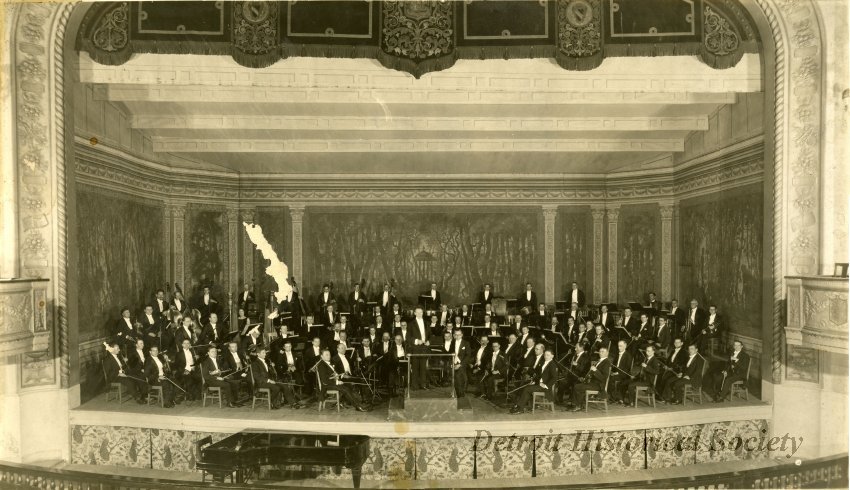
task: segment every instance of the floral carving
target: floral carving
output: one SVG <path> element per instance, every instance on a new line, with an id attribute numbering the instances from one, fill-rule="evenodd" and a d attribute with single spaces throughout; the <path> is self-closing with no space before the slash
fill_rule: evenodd
<path id="1" fill-rule="evenodd" d="M 250 54 L 261 54 L 270 52 L 277 46 L 278 28 L 278 4 L 274 2 L 246 1 L 246 2 L 233 2 L 233 16 L 234 20 L 233 35 L 233 42 L 238 49 Z"/>
<path id="2" fill-rule="evenodd" d="M 558 0 L 558 24 L 559 50 L 566 55 L 576 57 L 584 57 L 591 56 L 601 51 L 602 46 L 601 37 L 601 12 L 599 0 Z"/>
<path id="3" fill-rule="evenodd" d="M 383 48 L 386 52 L 415 60 L 419 60 L 448 54 L 453 50 L 452 7 L 451 2 L 428 1 L 420 2 L 389 1 L 383 2 Z"/>
<path id="4" fill-rule="evenodd" d="M 127 46 L 129 35 L 129 15 L 128 2 L 122 2 L 120 5 L 105 15 L 101 18 L 98 26 L 92 36 L 92 40 L 95 46 L 104 51 L 113 52 L 120 50 Z"/>
<path id="5" fill-rule="evenodd" d="M 740 42 L 738 35 L 732 27 L 730 22 L 710 7 L 706 6 L 704 12 L 704 44 L 707 50 L 712 54 L 719 56 L 727 55 L 732 53 L 738 49 Z"/>

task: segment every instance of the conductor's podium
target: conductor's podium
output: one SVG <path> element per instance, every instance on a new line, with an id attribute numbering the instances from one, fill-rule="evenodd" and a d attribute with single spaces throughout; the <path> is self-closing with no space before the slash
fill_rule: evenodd
<path id="1" fill-rule="evenodd" d="M 390 399 L 387 420 L 398 421 L 414 421 L 418 422 L 435 421 L 448 421 L 471 420 L 473 412 L 470 400 L 465 396 L 458 398 L 452 397 L 452 387 L 441 387 L 432 389 L 416 390 L 411 390 L 408 396 L 401 396 Z"/>

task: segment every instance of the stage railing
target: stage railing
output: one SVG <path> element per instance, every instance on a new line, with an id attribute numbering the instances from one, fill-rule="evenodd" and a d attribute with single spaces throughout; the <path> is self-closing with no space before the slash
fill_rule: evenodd
<path id="1" fill-rule="evenodd" d="M 804 461 L 798 465 L 793 462 L 765 468 L 690 476 L 648 480 L 640 479 L 630 479 L 628 473 L 623 473 L 621 482 L 596 482 L 593 488 L 752 488 L 756 489 L 791 488 L 848 488 L 848 453 Z M 71 470 L 55 469 L 23 464 L 0 462 L 0 488 L 59 489 L 87 490 L 185 488 L 228 488 L 232 489 L 255 488 L 264 484 L 256 482 L 247 485 L 120 476 Z M 574 489 L 587 488 L 587 484 L 573 484 L 553 485 L 547 482 L 546 488 Z M 700 471 L 700 465 L 694 465 L 694 472 Z M 531 478 L 527 486 L 535 486 Z"/>

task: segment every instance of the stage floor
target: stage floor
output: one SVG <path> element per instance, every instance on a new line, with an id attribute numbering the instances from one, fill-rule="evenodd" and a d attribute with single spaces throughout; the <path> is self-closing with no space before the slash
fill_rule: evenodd
<path id="1" fill-rule="evenodd" d="M 239 408 L 218 408 L 218 404 L 202 407 L 200 402 L 185 402 L 171 409 L 137 404 L 133 399 L 123 403 L 109 402 L 101 395 L 70 412 L 70 424 L 75 425 L 91 425 L 219 432 L 235 432 L 251 428 L 348 434 L 362 434 L 385 438 L 446 437 L 475 437 L 481 429 L 493 435 L 532 435 L 546 432 L 571 433 L 593 431 L 612 431 L 657 428 L 739 420 L 772 419 L 772 405 L 750 397 L 750 401 L 738 400 L 732 402 L 677 405 L 657 404 L 655 408 L 641 403 L 636 409 L 610 404 L 607 413 L 600 408 L 591 407 L 589 413 L 564 411 L 558 406 L 554 412 L 540 410 L 516 415 L 508 413 L 508 409 L 478 398 L 468 397 L 473 413 L 469 420 L 448 420 L 438 418 L 430 421 L 414 422 L 388 420 L 388 401 L 378 404 L 369 412 L 358 412 L 352 409 L 319 411 L 316 402 L 298 410 L 287 407 L 271 411 L 264 406 L 251 410 L 250 405 Z"/>

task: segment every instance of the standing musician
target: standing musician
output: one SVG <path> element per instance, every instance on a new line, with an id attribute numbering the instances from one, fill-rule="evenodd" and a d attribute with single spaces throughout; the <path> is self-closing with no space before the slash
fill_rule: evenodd
<path id="1" fill-rule="evenodd" d="M 466 304 L 462 304 L 460 313 L 456 316 L 461 318 L 461 325 L 465 326 L 472 325 L 473 321 L 472 314 L 469 310 L 468 306 Z"/>
<path id="2" fill-rule="evenodd" d="M 385 319 L 388 324 L 393 317 L 390 313 L 394 310 L 394 306 L 399 304 L 393 291 L 391 291 L 390 284 L 386 283 L 383 286 L 383 291 L 378 302 L 378 307 L 380 308 L 381 314 Z"/>
<path id="3" fill-rule="evenodd" d="M 647 386 L 650 390 L 650 394 L 654 395 L 657 391 L 657 380 L 656 376 L 661 373 L 663 366 L 659 359 L 654 356 L 655 352 L 655 348 L 651 345 L 646 347 L 644 360 L 640 365 L 640 370 L 637 376 L 634 380 L 630 381 L 627 387 L 627 396 L 624 402 L 625 406 L 635 406 L 635 397 L 637 386 Z"/>
<path id="4" fill-rule="evenodd" d="M 134 323 L 131 318 L 130 309 L 126 307 L 121 307 L 121 318 L 114 324 L 112 338 L 122 347 L 126 350 L 129 350 L 133 348 L 137 334 L 134 328 Z"/>
<path id="5" fill-rule="evenodd" d="M 482 383 L 483 387 L 483 392 L 480 397 L 486 399 L 491 400 L 495 397 L 497 381 L 504 380 L 506 375 L 508 362 L 504 355 L 500 351 L 500 346 L 499 342 L 492 342 L 491 353 L 488 357 L 484 375 Z"/>
<path id="6" fill-rule="evenodd" d="M 528 312 L 532 311 L 538 303 L 536 294 L 533 290 L 531 282 L 525 284 L 525 290 L 518 299 L 517 306 L 521 311 L 524 307 Z"/>
<path id="7" fill-rule="evenodd" d="M 612 371 L 611 363 L 606 347 L 601 347 L 599 353 L 599 359 L 590 366 L 588 375 L 579 383 L 575 385 L 572 391 L 572 401 L 568 405 L 567 409 L 572 408 L 572 411 L 577 412 L 583 409 L 587 391 L 599 391 L 598 396 L 603 399 L 607 397 L 605 389 L 606 383 Z"/>
<path id="8" fill-rule="evenodd" d="M 439 358 L 439 361 L 441 365 L 441 370 L 443 383 L 441 384 L 444 386 L 448 386 L 452 374 L 451 372 L 453 364 L 451 358 L 447 356 Z M 439 354 L 452 354 L 453 338 L 453 334 L 451 330 L 444 330 L 442 333 L 443 342 L 439 346 Z"/>
<path id="9" fill-rule="evenodd" d="M 551 322 L 544 303 L 540 303 L 538 306 L 537 312 L 529 317 L 527 323 L 535 326 L 542 329 L 548 327 Z"/>
<path id="10" fill-rule="evenodd" d="M 413 330 L 409 332 L 411 341 L 410 353 L 425 354 L 430 353 L 430 333 L 423 317 L 423 308 L 417 305 L 414 311 Z M 429 388 L 427 372 L 427 358 L 420 356 L 411 357 L 411 375 L 410 386 L 420 389 L 425 389 Z"/>
<path id="11" fill-rule="evenodd" d="M 322 285 L 322 290 L 317 297 L 316 302 L 317 308 L 321 311 L 328 311 L 328 306 L 336 306 L 336 299 L 328 283 Z M 330 322 L 333 323 L 333 320 Z"/>
<path id="12" fill-rule="evenodd" d="M 690 308 L 688 311 L 686 320 L 683 326 L 683 339 L 686 343 L 690 343 L 700 331 L 707 327 L 707 316 L 704 309 L 700 308 L 697 299 L 692 299 L 690 303 Z"/>
<path id="13" fill-rule="evenodd" d="M 614 327 L 615 323 L 613 316 L 609 314 L 609 307 L 605 304 L 600 305 L 600 311 L 599 316 L 596 321 L 597 324 L 601 324 L 605 329 L 606 331 L 610 331 Z"/>
<path id="14" fill-rule="evenodd" d="M 199 399 L 200 395 L 201 376 L 198 364 L 198 359 L 192 348 L 190 339 L 182 339 L 181 347 L 176 353 L 174 369 L 178 381 L 182 386 L 186 393 L 186 399 L 189 401 Z"/>
<path id="15" fill-rule="evenodd" d="M 491 289 L 492 289 L 490 282 L 483 285 L 483 290 L 478 293 L 477 302 L 482 305 L 488 305 L 492 303 L 493 297 Z"/>
<path id="16" fill-rule="evenodd" d="M 209 323 L 204 328 L 202 334 L 205 339 L 217 346 L 224 342 L 228 330 L 226 326 L 218 322 L 218 315 L 212 312 L 209 316 Z"/>
<path id="17" fill-rule="evenodd" d="M 632 314 L 632 309 L 628 307 L 624 308 L 624 314 L 622 318 L 622 325 L 630 337 L 633 338 L 636 336 L 639 328 L 639 321 Z"/>
<path id="18" fill-rule="evenodd" d="M 171 370 L 167 368 L 167 362 L 159 353 L 159 347 L 154 345 L 150 348 L 148 357 L 146 359 L 144 369 L 145 378 L 150 386 L 160 386 L 162 391 L 163 408 L 172 408 L 175 406 L 174 401 L 174 385 L 166 379 Z"/>
<path id="19" fill-rule="evenodd" d="M 686 320 L 686 316 L 685 310 L 679 307 L 676 299 L 671 300 L 671 308 L 668 316 L 671 321 L 670 327 L 676 332 L 676 336 L 680 336 L 685 325 Z"/>
<path id="20" fill-rule="evenodd" d="M 240 379 L 234 377 L 224 378 L 225 373 L 219 365 L 218 356 L 218 352 L 216 347 L 210 347 L 208 350 L 208 357 L 201 362 L 201 376 L 205 385 L 219 388 L 221 394 L 227 401 L 228 408 L 236 408 L 242 405 L 238 403 L 239 395 L 239 389 Z"/>
<path id="21" fill-rule="evenodd" d="M 704 352 L 709 352 L 709 347 L 712 339 L 719 339 L 721 334 L 722 324 L 721 316 L 717 312 L 717 307 L 714 305 L 710 305 L 706 328 L 702 329 L 698 335 L 700 347 L 700 350 Z"/>
<path id="22" fill-rule="evenodd" d="M 617 342 L 618 350 L 615 356 L 612 356 L 612 363 L 611 382 L 609 388 L 612 402 L 624 402 L 628 383 L 632 380 L 631 374 L 633 362 L 633 357 L 628 351 L 626 341 L 622 340 Z"/>
<path id="23" fill-rule="evenodd" d="M 585 294 L 582 290 L 578 288 L 578 283 L 574 281 L 571 284 L 571 289 L 568 295 L 568 300 L 572 303 L 576 304 L 578 308 L 579 307 L 585 307 Z"/>
<path id="24" fill-rule="evenodd" d="M 144 335 L 145 346 L 148 350 L 153 345 L 159 345 L 160 341 L 161 328 L 163 319 L 159 314 L 154 313 L 154 309 L 152 305 L 145 305 L 143 312 L 139 321 L 142 326 L 142 331 Z"/>
<path id="25" fill-rule="evenodd" d="M 355 407 L 357 411 L 364 412 L 368 411 L 361 403 L 359 398 L 351 385 L 344 384 L 343 376 L 339 375 L 334 369 L 331 363 L 331 355 L 329 350 L 323 349 L 321 356 L 321 361 L 317 366 L 317 370 L 321 396 L 325 398 L 327 390 L 331 389 L 338 390 L 340 397 L 340 403 L 344 402 Z"/>
<path id="26" fill-rule="evenodd" d="M 400 333 L 394 336 L 393 342 L 389 347 L 386 356 L 388 368 L 388 383 L 391 395 L 395 395 L 398 392 L 404 393 L 404 386 L 402 381 L 407 375 L 407 366 L 404 361 L 408 361 L 407 352 L 407 347 Z"/>
<path id="27" fill-rule="evenodd" d="M 169 302 L 165 298 L 165 293 L 163 289 L 158 289 L 155 294 L 155 300 L 153 304 L 155 313 L 157 314 L 160 319 L 165 320 L 170 310 Z"/>
<path id="28" fill-rule="evenodd" d="M 446 329 L 451 327 L 452 319 L 451 314 L 448 310 L 448 305 L 444 304 L 441 304 L 438 312 L 437 313 L 437 319 L 438 325 L 442 328 Z"/>
<path id="29" fill-rule="evenodd" d="M 655 344 L 661 354 L 662 350 L 665 354 L 669 352 L 674 340 L 674 334 L 672 330 L 668 325 L 667 319 L 663 317 L 658 317 L 657 320 L 658 326 L 655 335 Z M 675 338 L 680 338 L 677 334 Z"/>
<path id="30" fill-rule="evenodd" d="M 103 362 L 103 366 L 108 384 L 115 383 L 120 383 L 131 393 L 135 393 L 135 397 L 138 403 L 142 404 L 146 403 L 148 388 L 145 380 L 132 374 L 129 367 L 120 355 L 120 345 L 115 341 L 110 341 L 106 346 L 107 354 Z"/>
<path id="31" fill-rule="evenodd" d="M 202 292 L 200 299 L 197 303 L 196 309 L 200 311 L 201 315 L 199 320 L 201 324 L 205 324 L 212 313 L 219 313 L 219 308 L 218 301 L 211 296 L 210 286 L 204 286 Z"/>
<path id="32" fill-rule="evenodd" d="M 267 351 L 265 347 L 259 346 L 256 351 L 256 357 L 252 362 L 250 367 L 254 382 L 254 390 L 262 388 L 269 390 L 271 408 L 276 410 L 281 408 L 281 394 L 284 393 L 284 402 L 295 404 L 297 401 L 291 386 L 277 383 L 276 374 L 273 366 L 266 361 Z"/>
<path id="33" fill-rule="evenodd" d="M 348 299 L 349 313 L 352 315 L 354 327 L 361 328 L 366 324 L 364 318 L 367 312 L 367 304 L 368 300 L 361 289 L 361 283 L 353 283 L 353 291 L 348 296 L 347 301 Z"/>
<path id="34" fill-rule="evenodd" d="M 683 403 L 684 389 L 684 384 L 690 384 L 695 390 L 700 391 L 702 384 L 702 372 L 705 360 L 699 355 L 697 347 L 693 344 L 688 347 L 688 355 L 679 372 L 664 385 L 662 395 L 663 399 L 669 403 L 674 404 L 679 404 Z M 676 342 L 682 342 L 678 338 Z"/>
<path id="35" fill-rule="evenodd" d="M 555 392 L 555 385 L 558 379 L 558 372 L 554 358 L 554 353 L 551 347 L 543 349 L 542 345 L 538 348 L 543 350 L 543 361 L 535 371 L 529 385 L 522 388 L 515 404 L 509 413 L 516 414 L 530 411 L 530 406 L 534 392 L 540 392 L 545 393 L 546 398 L 551 401 L 554 401 Z"/>
<path id="36" fill-rule="evenodd" d="M 246 313 L 250 311 L 251 307 L 255 305 L 256 300 L 254 294 L 251 290 L 250 285 L 247 283 L 243 285 L 243 291 L 239 295 L 237 299 L 237 308 L 245 311 Z"/>
<path id="37" fill-rule="evenodd" d="M 437 289 L 437 283 L 433 282 L 430 285 L 430 290 L 426 292 L 423 296 L 427 296 L 427 301 L 425 306 L 427 306 L 426 310 L 429 315 L 434 312 L 439 311 L 442 303 L 440 293 Z"/>
<path id="38" fill-rule="evenodd" d="M 658 316 L 660 312 L 661 308 L 661 303 L 654 292 L 650 292 L 647 306 L 647 310 L 650 312 L 651 320 L 655 326 L 655 320 Z"/>
<path id="39" fill-rule="evenodd" d="M 467 386 L 467 377 L 466 368 L 470 351 L 469 343 L 463 337 L 463 331 L 459 329 L 453 332 L 454 339 L 451 347 L 451 351 L 454 355 L 452 362 L 452 366 L 454 370 L 454 384 L 455 394 L 457 398 L 465 397 Z"/>
<path id="40" fill-rule="evenodd" d="M 321 360 L 321 353 L 322 349 L 321 344 L 321 339 L 319 336 L 315 336 L 311 339 L 311 343 L 306 346 L 302 354 L 304 370 L 303 377 L 305 381 L 305 385 L 303 388 L 303 393 L 307 395 L 312 395 L 315 382 L 315 376 L 310 373 L 312 373 L 311 369 Z"/>
<path id="41" fill-rule="evenodd" d="M 732 384 L 736 381 L 745 381 L 750 361 L 750 356 L 743 351 L 743 343 L 737 340 L 733 344 L 733 352 L 720 371 L 714 372 L 710 379 L 710 383 L 706 390 L 707 393 L 714 395 L 714 401 L 718 403 L 723 401 L 730 393 Z"/>

